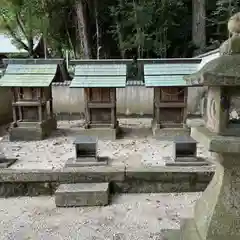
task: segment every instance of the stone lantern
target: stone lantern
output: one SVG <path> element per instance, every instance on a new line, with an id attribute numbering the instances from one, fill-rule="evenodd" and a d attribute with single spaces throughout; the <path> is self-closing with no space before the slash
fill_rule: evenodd
<path id="1" fill-rule="evenodd" d="M 240 239 L 240 121 L 237 116 L 233 118 L 231 112 L 234 105 L 240 107 L 238 100 L 240 96 L 240 38 L 237 34 L 233 34 L 233 36 L 220 47 L 221 56 L 205 65 L 200 71 L 187 77 L 186 80 L 189 85 L 200 86 L 205 86 L 208 88 L 207 95 L 207 106 L 205 120 L 205 127 L 191 128 L 191 137 L 205 145 L 208 151 L 212 152 L 215 161 L 216 169 L 214 177 L 195 206 L 193 219 L 186 219 L 182 222 L 180 230 L 170 231 L 165 231 L 165 239 L 174 240 L 236 240 Z M 222 51 L 223 47 L 226 50 Z"/>

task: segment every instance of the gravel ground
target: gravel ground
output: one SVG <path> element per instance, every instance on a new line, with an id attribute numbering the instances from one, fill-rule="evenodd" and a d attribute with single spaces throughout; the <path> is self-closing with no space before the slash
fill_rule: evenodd
<path id="1" fill-rule="evenodd" d="M 200 197 L 201 193 L 183 193 L 181 194 L 135 194 L 119 195 L 113 198 L 113 203 L 108 206 L 100 208 L 99 207 L 89 208 L 55 208 L 54 197 L 40 197 L 32 198 L 26 197 L 18 198 L 0 199 L 0 240 L 65 240 L 69 239 L 76 240 L 163 240 L 161 233 L 161 229 L 166 229 L 179 228 L 179 219 L 193 216 L 193 207 L 196 200 Z"/>
<path id="2" fill-rule="evenodd" d="M 100 156 L 109 157 L 112 161 L 112 165 L 123 165 L 139 166 L 143 165 L 152 166 L 161 166 L 165 165 L 164 157 L 171 156 L 172 154 L 172 143 L 168 141 L 161 141 L 154 139 L 149 135 L 150 130 L 151 119 L 120 119 L 120 126 L 124 128 L 128 127 L 129 129 L 133 129 L 133 133 L 126 139 L 119 139 L 115 141 L 98 141 L 98 152 Z M 1 142 L 1 151 L 8 157 L 17 157 L 19 160 L 9 168 L 16 169 L 58 169 L 63 167 L 66 161 L 70 158 L 75 157 L 74 147 L 73 143 L 74 137 L 66 133 L 66 129 L 82 125 L 82 121 L 59 121 L 58 126 L 59 130 L 55 132 L 52 137 L 42 141 L 28 142 L 9 142 L 6 134 Z M 198 146 L 198 152 L 199 156 L 207 156 L 207 153 L 202 146 Z"/>

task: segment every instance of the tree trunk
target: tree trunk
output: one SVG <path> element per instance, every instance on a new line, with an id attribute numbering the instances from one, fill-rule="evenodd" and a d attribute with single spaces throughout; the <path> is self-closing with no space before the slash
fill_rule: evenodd
<path id="1" fill-rule="evenodd" d="M 119 20 L 119 16 L 115 15 L 116 30 L 118 37 L 118 41 L 121 57 L 123 59 L 125 59 L 126 51 L 124 48 L 124 42 L 123 35 L 121 29 L 121 12 L 123 8 L 123 0 L 119 0 L 119 4 L 120 18 Z"/>
<path id="2" fill-rule="evenodd" d="M 142 49 L 143 45 L 142 40 L 142 30 L 140 25 L 139 27 L 138 20 L 138 14 L 137 5 L 135 1 L 136 0 L 133 0 L 133 4 L 135 20 L 135 24 L 137 35 L 136 35 L 137 51 L 138 58 L 142 58 Z"/>
<path id="3" fill-rule="evenodd" d="M 192 10 L 193 14 L 192 27 L 192 39 L 194 44 L 198 49 L 196 52 L 196 54 L 202 53 L 203 52 L 205 47 L 206 47 L 206 17 L 205 0 L 192 0 Z"/>
<path id="4" fill-rule="evenodd" d="M 84 0 L 78 0 L 75 6 L 77 17 L 77 23 L 78 39 L 81 44 L 82 57 L 85 59 L 90 59 L 91 57 L 91 53 L 89 41 L 88 37 L 87 24 L 85 14 L 85 7 L 83 1 Z"/>
<path id="5" fill-rule="evenodd" d="M 100 31 L 99 21 L 98 18 L 99 18 L 98 13 L 98 0 L 94 0 L 94 9 L 95 17 L 96 33 L 96 44 L 97 54 L 96 52 L 97 59 L 100 59 L 100 52 L 101 48 L 100 41 L 101 40 Z"/>

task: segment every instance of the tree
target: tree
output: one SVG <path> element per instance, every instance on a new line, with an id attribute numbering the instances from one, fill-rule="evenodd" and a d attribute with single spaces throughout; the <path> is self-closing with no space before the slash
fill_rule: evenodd
<path id="1" fill-rule="evenodd" d="M 202 53 L 204 50 L 206 46 L 206 11 L 205 0 L 192 0 L 192 9 L 193 14 L 192 25 L 192 39 L 193 43 L 196 47 L 198 51 L 196 52 L 198 53 Z"/>
<path id="2" fill-rule="evenodd" d="M 1 0 L 0 7 L 0 22 L 1 28 L 7 30 L 7 32 L 13 39 L 16 45 L 20 48 L 24 49 L 28 52 L 30 57 L 33 57 L 39 54 L 34 50 L 34 39 L 41 36 L 43 32 L 39 29 L 41 29 L 41 23 L 43 28 L 42 21 L 46 19 L 40 14 L 43 12 L 40 7 L 39 1 L 35 0 Z M 45 21 L 44 28 L 47 27 Z"/>
<path id="3" fill-rule="evenodd" d="M 227 40 L 225 39 L 229 37 L 228 36 L 227 23 L 230 17 L 235 13 L 240 11 L 240 0 L 217 0 L 215 9 L 212 13 L 210 17 L 210 21 L 215 27 L 215 32 L 214 36 L 221 41 Z"/>

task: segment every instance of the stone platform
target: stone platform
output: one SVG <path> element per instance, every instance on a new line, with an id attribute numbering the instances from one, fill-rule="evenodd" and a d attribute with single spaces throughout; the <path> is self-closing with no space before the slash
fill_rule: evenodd
<path id="1" fill-rule="evenodd" d="M 94 136 L 98 138 L 98 139 L 105 140 L 116 140 L 119 132 L 120 132 L 120 128 L 115 129 L 107 128 L 88 128 L 90 129 L 81 128 L 73 127 L 75 128 L 71 128 L 68 130 L 70 134 L 77 136 L 77 135 L 81 135 Z"/>
<path id="2" fill-rule="evenodd" d="M 35 169 L 26 170 L 0 169 L 0 196 L 4 197 L 17 196 L 26 196 L 53 195 L 60 184 L 79 183 L 95 183 L 108 182 L 110 183 L 109 188 L 110 193 L 150 193 L 187 192 L 196 192 L 203 191 L 207 186 L 212 178 L 215 170 L 215 166 L 175 167 L 142 167 L 136 168 L 124 166 L 97 166 L 93 167 L 67 168 L 56 170 L 33 170 Z"/>
<path id="3" fill-rule="evenodd" d="M 160 137 L 167 137 L 184 136 L 189 136 L 190 134 L 190 128 L 189 128 L 186 126 L 185 126 L 181 128 L 166 128 L 157 127 L 157 125 L 153 120 L 151 125 L 152 127 L 152 133 L 155 138 Z"/>
<path id="4" fill-rule="evenodd" d="M 57 129 L 57 122 L 55 118 L 44 121 L 44 122 L 41 123 L 29 122 L 19 122 L 18 121 L 17 126 L 12 126 L 11 130 L 9 132 L 9 140 L 12 141 L 29 141 L 42 140 L 49 136 L 50 136 L 51 132 Z"/>

